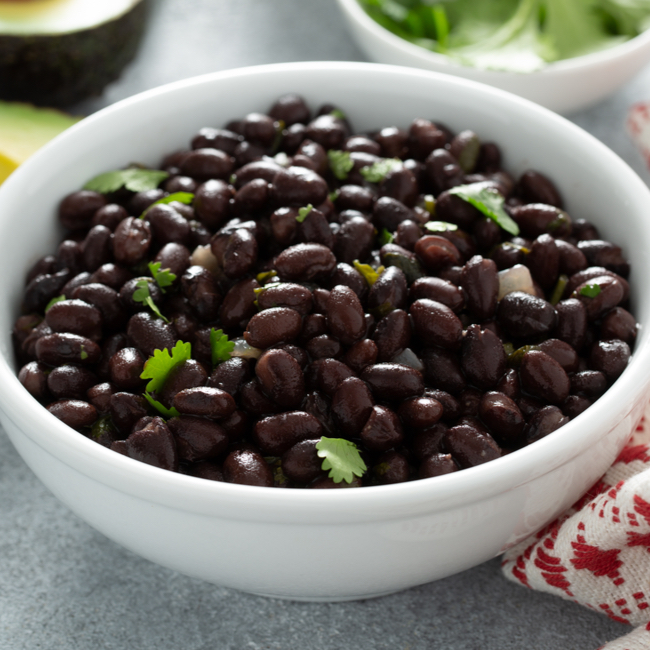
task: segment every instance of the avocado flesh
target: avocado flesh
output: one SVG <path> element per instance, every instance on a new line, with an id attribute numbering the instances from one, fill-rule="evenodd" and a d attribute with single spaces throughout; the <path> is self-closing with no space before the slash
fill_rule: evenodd
<path id="1" fill-rule="evenodd" d="M 100 94 L 106 85 L 116 79 L 134 56 L 144 31 L 150 0 L 117 0 L 110 2 L 103 0 L 33 0 L 29 2 L 8 2 L 0 0 L 0 99 L 27 102 L 43 106 L 70 106 L 89 97 Z"/>
<path id="2" fill-rule="evenodd" d="M 54 110 L 38 108 L 30 105 L 19 103 L 0 102 L 0 184 L 4 181 L 16 168 L 36 151 L 54 137 L 81 119 Z"/>

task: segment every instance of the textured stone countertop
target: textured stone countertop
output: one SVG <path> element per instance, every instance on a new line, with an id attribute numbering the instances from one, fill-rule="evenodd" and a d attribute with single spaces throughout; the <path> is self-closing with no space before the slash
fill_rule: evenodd
<path id="1" fill-rule="evenodd" d="M 501 576 L 498 559 L 437 582 L 375 600 L 334 604 L 285 602 L 248 595 L 195 580 L 145 561 L 111 542 L 75 517 L 40 484 L 0 429 L 0 650 L 64 649 L 169 650 L 381 649 L 400 650 L 591 650 L 627 632 L 627 628 L 581 606 L 511 584 Z M 366 60 L 348 35 L 334 0 L 158 0 L 138 58 L 102 96 L 74 109 L 88 113 L 143 90 L 186 77 L 240 66 L 303 60 Z M 634 101 L 650 99 L 650 66 L 618 94 L 595 108 L 570 117 L 622 156 L 647 182 L 649 178 L 642 160 L 623 128 L 627 110 Z"/>

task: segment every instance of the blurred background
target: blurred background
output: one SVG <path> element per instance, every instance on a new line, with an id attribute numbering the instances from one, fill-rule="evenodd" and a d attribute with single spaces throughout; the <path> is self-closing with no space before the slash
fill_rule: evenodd
<path id="1" fill-rule="evenodd" d="M 265 599 L 210 585 L 153 565 L 110 542 L 71 514 L 33 476 L 0 429 L 0 650 L 134 648 L 141 650 L 195 650 L 387 648 L 394 650 L 450 650 L 593 649 L 628 632 L 628 628 L 572 603 L 517 587 L 501 577 L 498 559 L 450 578 L 380 599 L 346 603 L 299 603 Z M 316 60 L 367 60 L 349 35 L 335 0 L 152 0 L 146 28 L 136 57 L 100 95 L 61 107 L 72 115 L 87 115 L 139 92 L 188 77 L 238 67 L 280 62 Z M 603 103 L 569 117 L 610 147 L 649 182 L 647 166 L 625 127 L 629 109 L 635 102 L 650 101 L 650 65 L 631 82 Z"/>

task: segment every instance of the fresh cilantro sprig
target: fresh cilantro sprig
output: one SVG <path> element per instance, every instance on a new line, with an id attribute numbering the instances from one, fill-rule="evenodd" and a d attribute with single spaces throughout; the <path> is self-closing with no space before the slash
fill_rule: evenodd
<path id="1" fill-rule="evenodd" d="M 221 329 L 217 330 L 211 327 L 210 334 L 211 356 L 213 367 L 224 361 L 226 361 L 231 358 L 235 345 Z"/>
<path id="2" fill-rule="evenodd" d="M 144 393 L 144 397 L 151 406 L 167 419 L 174 417 L 178 417 L 180 414 L 178 410 L 173 406 L 169 408 L 165 407 L 162 403 L 154 398 L 148 393 Z"/>
<path id="3" fill-rule="evenodd" d="M 383 246 L 383 245 L 393 243 L 394 239 L 393 235 L 389 232 L 387 228 L 383 228 L 378 234 L 378 239 L 379 243 Z"/>
<path id="4" fill-rule="evenodd" d="M 601 292 L 601 285 L 594 283 L 590 283 L 592 284 L 587 284 L 580 289 L 579 293 L 583 296 L 591 298 L 597 297 Z"/>
<path id="5" fill-rule="evenodd" d="M 175 346 L 171 349 L 171 354 L 168 348 L 154 350 L 154 353 L 145 363 L 143 371 L 140 376 L 141 379 L 149 379 L 146 389 L 147 393 L 155 393 L 161 389 L 169 375 L 175 368 L 191 358 L 191 343 L 188 342 L 178 341 Z"/>
<path id="6" fill-rule="evenodd" d="M 161 262 L 149 262 L 148 267 L 153 278 L 163 292 L 165 293 L 167 287 L 171 286 L 177 277 L 171 270 L 167 268 L 161 270 Z"/>
<path id="7" fill-rule="evenodd" d="M 354 443 L 344 439 L 322 437 L 316 445 L 317 455 L 324 460 L 321 466 L 324 471 L 329 471 L 329 476 L 336 484 L 344 481 L 350 484 L 354 480 L 354 476 L 361 477 L 367 470 L 367 466 L 361 457 L 358 449 Z"/>
<path id="8" fill-rule="evenodd" d="M 339 180 L 346 180 L 349 172 L 353 169 L 354 163 L 349 152 L 345 151 L 331 149 L 328 152 L 328 157 L 330 168 L 334 176 Z"/>
<path id="9" fill-rule="evenodd" d="M 485 181 L 464 185 L 460 185 L 450 189 L 448 193 L 458 196 L 475 207 L 486 216 L 494 221 L 504 230 L 513 235 L 518 235 L 520 231 L 518 225 L 507 213 L 504 208 L 505 199 L 494 187 L 490 182 Z"/>
<path id="10" fill-rule="evenodd" d="M 382 181 L 389 172 L 399 169 L 403 166 L 403 162 L 397 158 L 382 158 L 371 165 L 362 167 L 359 171 L 366 181 L 373 183 L 378 183 Z"/>
<path id="11" fill-rule="evenodd" d="M 140 220 L 144 218 L 151 208 L 157 205 L 169 204 L 175 202 L 190 205 L 194 198 L 194 194 L 187 192 L 176 192 L 170 194 L 155 201 L 146 208 L 140 216 Z"/>
<path id="12" fill-rule="evenodd" d="M 141 192 L 156 189 L 161 182 L 170 176 L 168 173 L 162 170 L 158 170 L 135 168 L 122 169 L 103 173 L 91 179 L 84 185 L 83 189 L 94 191 L 104 194 L 112 193 L 124 187 L 128 190 L 135 192 Z"/>
<path id="13" fill-rule="evenodd" d="M 160 310 L 154 302 L 151 296 L 149 288 L 149 279 L 143 278 L 137 281 L 136 286 L 137 287 L 133 294 L 133 300 L 149 307 L 153 313 L 167 323 L 171 322 L 160 312 Z"/>
<path id="14" fill-rule="evenodd" d="M 295 218 L 298 223 L 303 223 L 308 216 L 313 210 L 313 205 L 308 203 L 308 205 L 300 208 L 298 212 L 300 213 Z"/>

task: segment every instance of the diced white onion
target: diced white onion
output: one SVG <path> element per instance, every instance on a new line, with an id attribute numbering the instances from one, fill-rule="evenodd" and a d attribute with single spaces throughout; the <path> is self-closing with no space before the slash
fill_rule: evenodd
<path id="1" fill-rule="evenodd" d="M 219 265 L 216 257 L 212 253 L 210 245 L 203 246 L 199 245 L 194 250 L 190 258 L 191 265 L 201 266 L 214 273 L 218 270 Z"/>
<path id="2" fill-rule="evenodd" d="M 251 346 L 242 338 L 233 339 L 235 346 L 230 356 L 251 359 L 256 359 L 260 357 L 263 351 L 263 350 Z"/>
<path id="3" fill-rule="evenodd" d="M 405 348 L 405 349 L 395 356 L 392 360 L 392 362 L 397 363 L 411 367 L 421 372 L 425 369 L 422 363 L 413 351 L 409 348 Z"/>
<path id="4" fill-rule="evenodd" d="M 528 268 L 518 263 L 517 265 L 499 272 L 499 287 L 498 300 L 500 300 L 506 295 L 514 291 L 521 291 L 532 295 L 536 295 L 533 281 Z"/>

